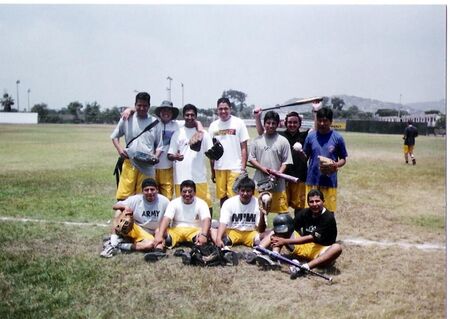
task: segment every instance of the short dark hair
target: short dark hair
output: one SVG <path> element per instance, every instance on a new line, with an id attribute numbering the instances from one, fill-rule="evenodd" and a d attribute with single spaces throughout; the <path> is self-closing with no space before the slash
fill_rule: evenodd
<path id="1" fill-rule="evenodd" d="M 247 176 L 240 181 L 238 185 L 238 189 L 252 189 L 254 191 L 256 187 L 255 182 Z"/>
<path id="2" fill-rule="evenodd" d="M 157 182 L 152 178 L 147 178 L 143 180 L 142 185 L 142 189 L 144 189 L 144 188 L 149 186 L 158 187 Z"/>
<path id="3" fill-rule="evenodd" d="M 265 123 L 269 120 L 273 120 L 277 122 L 278 123 L 280 123 L 280 118 L 279 114 L 274 111 L 270 111 L 266 113 L 264 117 L 264 123 Z"/>
<path id="4" fill-rule="evenodd" d="M 307 197 L 308 203 L 310 198 L 310 197 L 319 196 L 322 201 L 324 201 L 324 196 L 322 192 L 320 190 L 316 189 L 313 189 L 308 192 Z"/>
<path id="5" fill-rule="evenodd" d="M 302 122 L 302 118 L 297 112 L 293 111 L 289 113 L 288 113 L 285 118 L 285 127 L 287 123 L 289 117 L 297 117 L 299 121 L 300 124 Z"/>
<path id="6" fill-rule="evenodd" d="M 222 97 L 218 99 L 217 102 L 217 106 L 219 106 L 219 104 L 224 103 L 226 103 L 231 109 L 231 103 L 229 99 L 225 97 Z"/>
<path id="7" fill-rule="evenodd" d="M 319 109 L 317 112 L 317 119 L 322 118 L 326 118 L 330 120 L 331 123 L 333 120 L 333 112 L 330 108 L 326 107 L 323 108 Z"/>
<path id="8" fill-rule="evenodd" d="M 196 185 L 194 181 L 190 180 L 185 180 L 181 183 L 180 188 L 180 193 L 184 187 L 189 187 L 193 189 L 195 193 L 196 191 Z"/>
<path id="9" fill-rule="evenodd" d="M 139 100 L 145 100 L 150 106 L 150 98 L 151 100 L 150 94 L 149 94 L 146 92 L 139 92 L 136 96 L 135 101 L 135 105 L 138 101 Z"/>
<path id="10" fill-rule="evenodd" d="M 192 110 L 193 110 L 196 116 L 197 116 L 198 110 L 196 106 L 192 104 L 186 104 L 183 108 L 182 113 L 183 111 L 183 116 L 187 111 Z"/>

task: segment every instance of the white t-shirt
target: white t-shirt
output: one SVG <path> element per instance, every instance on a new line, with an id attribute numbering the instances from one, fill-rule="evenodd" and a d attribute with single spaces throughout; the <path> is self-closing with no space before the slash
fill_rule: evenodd
<path id="1" fill-rule="evenodd" d="M 188 205 L 184 203 L 181 197 L 178 197 L 170 202 L 168 206 L 164 215 L 172 220 L 172 227 L 201 227 L 201 221 L 207 218 L 210 218 L 209 208 L 205 201 L 195 196 L 194 202 Z"/>
<path id="2" fill-rule="evenodd" d="M 160 143 L 157 148 L 162 151 L 159 159 L 159 163 L 155 165 L 155 169 L 167 169 L 173 167 L 173 162 L 167 158 L 168 151 L 170 144 L 171 139 L 174 134 L 184 122 L 181 122 L 173 120 L 165 124 L 161 122 L 159 124 L 161 132 L 161 138 Z"/>
<path id="3" fill-rule="evenodd" d="M 212 138 L 216 138 L 223 146 L 224 150 L 224 154 L 219 160 L 215 161 L 214 169 L 221 170 L 225 170 L 240 171 L 241 167 L 241 152 L 240 143 L 247 141 L 249 138 L 249 134 L 244 122 L 239 118 L 232 116 L 226 121 L 222 121 L 220 118 L 212 123 L 209 128 L 209 133 Z"/>
<path id="4" fill-rule="evenodd" d="M 179 151 L 185 158 L 181 161 L 173 161 L 174 173 L 174 183 L 178 185 L 184 181 L 189 179 L 194 181 L 196 183 L 207 183 L 207 176 L 206 167 L 204 163 L 205 157 L 204 152 L 205 152 L 212 147 L 212 140 L 210 136 L 207 132 L 203 132 L 203 138 L 200 151 L 198 152 L 191 150 L 189 144 L 189 139 L 197 132 L 196 128 L 188 128 L 184 126 L 175 132 L 171 140 L 168 152 L 170 154 L 177 154 Z"/>
<path id="5" fill-rule="evenodd" d="M 152 203 L 146 200 L 143 194 L 138 194 L 129 197 L 123 201 L 117 202 L 133 210 L 133 217 L 135 222 L 146 230 L 153 234 L 154 234 L 156 229 L 157 229 L 169 203 L 169 200 L 164 196 L 158 193 L 156 198 Z"/>
<path id="6" fill-rule="evenodd" d="M 260 221 L 260 211 L 257 198 L 253 196 L 249 204 L 245 205 L 240 202 L 239 194 L 228 199 L 224 202 L 222 207 L 220 211 L 220 223 L 227 224 L 227 229 L 234 229 L 242 231 L 249 231 L 256 230 L 257 226 Z"/>

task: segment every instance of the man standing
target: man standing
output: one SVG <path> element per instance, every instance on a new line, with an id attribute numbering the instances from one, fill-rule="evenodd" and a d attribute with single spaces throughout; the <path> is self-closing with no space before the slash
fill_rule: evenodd
<path id="1" fill-rule="evenodd" d="M 413 166 L 414 165 L 416 165 L 416 161 L 415 157 L 413 153 L 415 144 L 415 139 L 418 135 L 418 131 L 416 127 L 412 125 L 412 121 L 408 119 L 408 125 L 405 129 L 403 138 L 404 142 L 404 151 L 405 163 L 408 164 L 408 154 L 411 158 Z"/>
<path id="2" fill-rule="evenodd" d="M 211 219 L 208 207 L 205 201 L 196 197 L 196 184 L 191 180 L 185 180 L 180 184 L 181 192 L 181 197 L 176 198 L 170 202 L 162 219 L 159 230 L 156 234 L 154 243 L 155 247 L 161 244 L 171 247 L 184 243 L 203 245 L 207 243 L 209 236 L 209 232 L 211 224 Z"/>
<path id="3" fill-rule="evenodd" d="M 173 135 L 179 128 L 179 124 L 176 120 L 180 111 L 173 107 L 173 103 L 169 101 L 163 101 L 160 106 L 155 109 L 155 115 L 160 119 L 161 135 L 161 140 L 156 154 L 159 156 L 159 163 L 155 164 L 156 174 L 156 180 L 161 194 L 171 200 L 174 192 L 173 183 L 173 166 L 172 161 L 168 159 L 167 155 L 171 139 Z"/>
<path id="4" fill-rule="evenodd" d="M 299 182 L 298 183 L 286 182 L 286 192 L 288 205 L 294 209 L 303 208 L 305 207 L 306 197 L 305 185 L 307 173 L 307 159 L 305 154 L 302 149 L 309 131 L 310 130 L 302 132 L 300 130 L 302 123 L 302 117 L 296 112 L 291 112 L 286 115 L 285 122 L 286 130 L 280 133 L 283 136 L 288 140 L 291 148 L 293 164 L 288 164 L 285 173 L 298 178 Z"/>
<path id="5" fill-rule="evenodd" d="M 271 174 L 271 171 L 276 171 L 280 173 L 284 173 L 288 164 L 292 164 L 292 157 L 289 143 L 286 138 L 277 133 L 277 128 L 279 124 L 280 120 L 279 114 L 273 111 L 268 111 L 264 117 L 264 125 L 265 133 L 255 138 L 250 146 L 249 162 L 257 168 L 254 178 L 257 184 L 268 178 Z M 271 212 L 280 213 L 288 213 L 288 207 L 285 189 L 285 179 L 277 178 L 273 189 L 269 190 L 272 195 L 272 199 Z"/>
<path id="6" fill-rule="evenodd" d="M 124 159 L 123 163 L 116 195 L 117 200 L 121 200 L 125 199 L 129 196 L 142 192 L 141 186 L 143 179 L 154 176 L 154 169 L 150 167 L 142 172 L 142 166 L 149 167 L 146 165 L 140 165 L 132 159 L 133 155 L 131 155 L 136 153 L 137 145 L 143 145 L 147 154 L 153 154 L 158 140 L 158 133 L 156 129 L 152 129 L 146 132 L 132 142 L 129 146 L 134 148 L 131 153 L 129 148 L 124 148 L 120 143 L 120 137 L 125 136 L 125 141 L 127 145 L 147 127 L 151 122 L 156 124 L 158 120 L 148 115 L 148 111 L 150 106 L 150 95 L 145 92 L 141 92 L 136 95 L 135 104 L 135 114 L 131 115 L 127 120 L 121 118 L 111 136 L 112 142 L 120 157 Z M 140 139 L 146 141 L 141 143 Z"/>
<path id="7" fill-rule="evenodd" d="M 167 198 L 159 194 L 156 181 L 151 178 L 147 178 L 142 182 L 142 186 L 143 193 L 131 196 L 123 201 L 120 201 L 113 205 L 115 212 L 114 220 L 116 220 L 123 211 L 129 211 L 132 215 L 133 225 L 131 230 L 122 236 L 128 240 L 127 242 L 119 242 L 119 237 L 114 228 L 109 242 L 105 247 L 101 254 L 102 257 L 111 257 L 117 252 L 117 248 L 127 251 L 146 251 L 155 247 L 153 242 L 156 231 L 167 207 L 170 201 Z"/>
<path id="8" fill-rule="evenodd" d="M 317 130 L 310 132 L 306 138 L 303 150 L 308 158 L 308 166 L 306 184 L 306 194 L 312 189 L 319 189 L 323 193 L 327 207 L 331 212 L 336 212 L 337 192 L 337 173 L 338 169 L 346 164 L 347 151 L 343 137 L 337 132 L 331 129 L 331 124 L 333 120 L 333 113 L 331 109 L 327 108 L 322 108 L 317 111 Z M 332 165 L 322 165 L 319 156 L 325 157 L 331 160 Z"/>
<path id="9" fill-rule="evenodd" d="M 238 184 L 239 194 L 228 199 L 224 203 L 220 211 L 219 230 L 211 229 L 212 237 L 216 245 L 221 248 L 225 246 L 244 245 L 250 247 L 258 245 L 265 234 L 266 224 L 266 211 L 259 207 L 258 200 L 254 197 L 255 185 L 254 181 L 245 176 Z"/>
<path id="10" fill-rule="evenodd" d="M 180 185 L 185 180 L 193 180 L 196 185 L 196 196 L 204 200 L 207 203 L 212 217 L 212 202 L 207 180 L 206 168 L 204 164 L 205 158 L 204 153 L 212 147 L 212 140 L 208 133 L 203 131 L 203 135 L 200 147 L 198 151 L 193 150 L 190 145 L 190 140 L 197 132 L 197 109 L 193 104 L 188 104 L 183 107 L 183 116 L 185 121 L 184 125 L 179 128 L 172 137 L 168 151 L 168 160 L 173 161 L 174 171 L 174 180 L 176 197 L 180 197 Z"/>
<path id="11" fill-rule="evenodd" d="M 235 180 L 240 174 L 246 170 L 247 154 L 247 143 L 249 136 L 245 123 L 240 119 L 231 114 L 231 103 L 228 98 L 223 97 L 217 100 L 217 110 L 219 118 L 210 124 L 209 133 L 212 138 L 216 138 L 223 146 L 224 150 L 224 154 L 219 160 L 211 161 L 211 169 L 212 167 L 211 178 L 216 185 L 216 196 L 220 201 L 220 207 L 227 198 L 235 195 L 232 189 L 233 184 Z"/>

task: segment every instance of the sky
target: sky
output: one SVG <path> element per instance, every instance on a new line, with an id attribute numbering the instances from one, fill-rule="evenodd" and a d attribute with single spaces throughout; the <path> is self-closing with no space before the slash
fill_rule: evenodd
<path id="1" fill-rule="evenodd" d="M 247 104 L 265 107 L 280 104 L 290 99 L 344 94 L 403 104 L 446 99 L 446 7 L 442 5 L 179 5 L 146 4 L 142 5 L 72 5 L 64 4 L 42 5 L 33 4 L 23 5 L 0 4 L 0 39 L 2 46 L 0 53 L 0 90 L 8 92 L 16 101 L 18 88 L 20 110 L 37 103 L 46 103 L 49 108 L 59 109 L 76 100 L 84 104 L 96 101 L 103 109 L 134 104 L 135 91 L 148 91 L 152 98 L 151 105 L 158 105 L 169 96 L 177 108 L 189 102 L 201 108 L 212 108 L 224 90 L 233 89 L 247 93 Z"/>

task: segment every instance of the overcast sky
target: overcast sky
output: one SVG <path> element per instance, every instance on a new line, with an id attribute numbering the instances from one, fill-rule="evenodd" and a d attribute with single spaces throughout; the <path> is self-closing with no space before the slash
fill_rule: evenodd
<path id="1" fill-rule="evenodd" d="M 408 103 L 440 100 L 446 97 L 446 9 L 444 5 L 353 6 L 335 5 L 239 5 L 235 6 L 167 5 L 4 5 L 0 6 L 0 38 L 2 45 L 0 53 L 0 89 L 9 93 L 16 99 L 16 80 L 20 80 L 19 89 L 19 104 L 21 110 L 28 105 L 27 89 L 31 89 L 30 96 L 31 105 L 44 102 L 51 108 L 66 107 L 71 101 L 90 102 L 96 101 L 104 108 L 134 104 L 135 90 L 150 92 L 153 106 L 168 98 L 169 76 L 173 78 L 171 96 L 175 105 L 180 107 L 182 102 L 181 83 L 184 83 L 184 103 L 192 103 L 201 108 L 215 107 L 215 102 L 225 89 L 235 89 L 247 93 L 247 104 L 266 106 L 274 105 L 296 97 L 325 96 L 344 94 L 393 102 Z"/>

